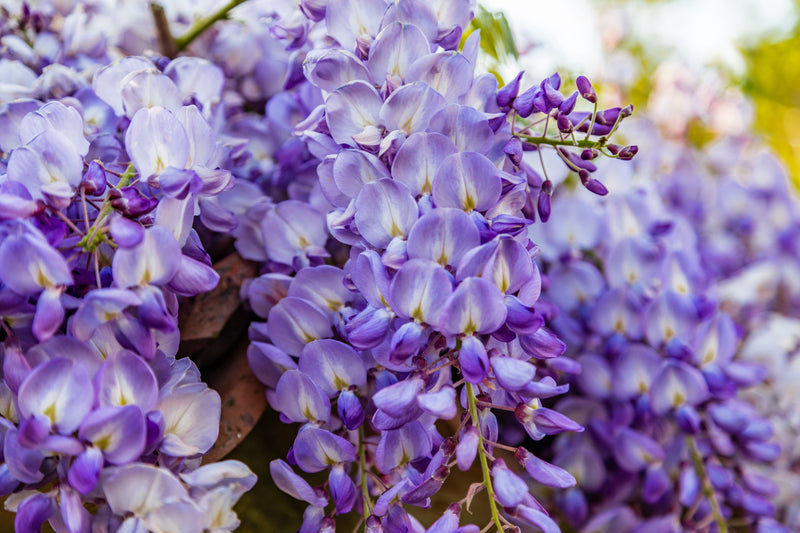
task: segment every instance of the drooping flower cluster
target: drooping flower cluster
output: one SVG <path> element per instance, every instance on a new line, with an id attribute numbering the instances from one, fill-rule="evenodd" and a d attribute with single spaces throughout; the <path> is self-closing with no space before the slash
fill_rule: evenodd
<path id="1" fill-rule="evenodd" d="M 454 466 L 466 471 L 478 457 L 498 528 L 512 519 L 550 531 L 558 527 L 530 494 L 526 482 L 493 451 L 508 448 L 498 441 L 496 410 L 514 413 L 532 439 L 583 428 L 557 411 L 541 406 L 541 400 L 567 391 L 550 377 L 537 377 L 538 365 L 559 365 L 564 347 L 535 309 L 541 283 L 528 230 L 537 217 L 548 219 L 553 185 L 523 160 L 523 153 L 550 150 L 595 194 L 608 192 L 592 174 L 599 149 L 624 160 L 634 156 L 636 148 L 606 144 L 608 138 L 631 109 L 596 110 L 597 98 L 588 80 L 580 77 L 577 90 L 565 98 L 557 74 L 520 94 L 521 76 L 499 91 L 494 76 L 474 73 L 479 35 L 473 34 L 456 49 L 472 8 L 468 2 L 443 2 L 435 10 L 418 1 L 329 2 L 320 12 L 302 9 L 311 21 L 324 21 L 325 38 L 291 41 L 290 47 L 305 47 L 304 81 L 271 99 L 264 120 L 248 115 L 237 123 L 264 130 L 274 119 L 301 115 L 292 137 L 283 137 L 270 178 L 260 182 L 270 199 L 240 181 L 222 200 L 244 197 L 236 248 L 248 258 L 265 262 L 266 272 L 242 288 L 248 305 L 267 322 L 251 324 L 250 365 L 268 388 L 268 399 L 286 422 L 303 423 L 286 460 L 272 461 L 271 474 L 280 488 L 308 504 L 302 531 L 335 528 L 333 515 L 361 511 L 369 530 L 421 527 L 402 505 L 428 506 Z M 511 448 L 515 459 L 537 482 L 561 488 L 574 484 L 572 476 L 521 448 Z M 455 503 L 430 530 L 457 530 L 461 506 Z M 328 472 L 327 486 L 316 490 L 294 472 L 292 464 L 305 472 Z M 454 435 L 442 436 L 435 422 L 457 417 L 461 420 Z M 579 97 L 595 110 L 575 112 Z M 308 36 L 323 29 L 311 24 Z"/>
<path id="2" fill-rule="evenodd" d="M 229 531 L 239 525 L 231 506 L 256 482 L 250 469 L 236 460 L 200 467 L 200 457 L 212 447 L 219 431 L 220 396 L 203 382 L 193 361 L 175 358 L 178 347 L 177 312 L 180 299 L 211 290 L 219 279 L 193 225 L 196 215 L 205 230 L 230 231 L 236 220 L 217 205 L 217 194 L 231 186 L 230 159 L 232 150 L 216 132 L 213 120 L 222 96 L 223 73 L 205 59 L 183 57 L 170 61 L 131 56 L 110 63 L 100 31 L 82 34 L 81 28 L 102 21 L 102 16 L 90 17 L 81 6 L 71 11 L 64 6 L 45 6 L 33 12 L 23 3 L 20 13 L 5 21 L 0 70 L 4 71 L 0 100 L 0 315 L 3 360 L 2 401 L 2 494 L 17 493 L 7 499 L 6 507 L 16 512 L 17 531 L 37 531 L 46 520 L 58 531 L 137 530 Z M 91 503 L 95 512 L 91 516 L 84 504 Z M 198 77 L 207 81 L 197 89 Z"/>
<path id="3" fill-rule="evenodd" d="M 570 378 L 570 396 L 556 403 L 556 408 L 583 424 L 588 431 L 558 437 L 550 456 L 553 462 L 576 475 L 578 487 L 552 497 L 572 525 L 594 531 L 702 530 L 736 523 L 766 531 L 784 531 L 774 520 L 776 486 L 763 471 L 781 453 L 770 422 L 751 403 L 743 391 L 765 379 L 764 368 L 738 356 L 740 339 L 760 324 L 745 321 L 754 311 L 726 297 L 725 277 L 758 259 L 744 254 L 716 255 L 716 249 L 748 241 L 732 238 L 738 230 L 729 226 L 728 233 L 716 224 L 727 217 L 731 224 L 744 222 L 741 213 L 707 205 L 712 201 L 728 202 L 733 184 L 718 168 L 710 175 L 693 148 L 672 146 L 658 137 L 655 128 L 646 124 L 636 129 L 640 140 L 661 143 L 666 150 L 641 159 L 615 180 L 615 194 L 597 201 L 561 187 L 552 208 L 560 223 L 535 228 L 545 269 L 545 298 L 555 306 L 550 322 L 582 370 Z M 770 302 L 746 297 L 746 304 L 768 307 Z M 771 167 L 760 167 L 759 175 L 771 176 Z M 753 195 L 759 186 L 744 186 Z"/>

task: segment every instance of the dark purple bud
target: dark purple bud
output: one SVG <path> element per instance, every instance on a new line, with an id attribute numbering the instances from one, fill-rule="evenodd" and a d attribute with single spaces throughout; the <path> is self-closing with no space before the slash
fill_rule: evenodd
<path id="1" fill-rule="evenodd" d="M 618 155 L 619 153 L 623 148 L 622 146 L 615 144 L 609 144 L 605 147 L 614 155 Z"/>
<path id="2" fill-rule="evenodd" d="M 544 186 L 542 190 L 538 196 L 537 204 L 537 208 L 539 216 L 542 222 L 547 222 L 551 214 L 551 195 L 544 192 Z"/>
<path id="3" fill-rule="evenodd" d="M 573 125 L 566 114 L 559 114 L 557 121 L 557 126 L 560 132 L 565 133 L 569 133 L 573 130 Z"/>
<path id="4" fill-rule="evenodd" d="M 592 160 L 598 157 L 599 153 L 597 150 L 593 149 L 586 149 L 581 152 L 581 159 L 587 161 Z"/>
<path id="5" fill-rule="evenodd" d="M 512 81 L 497 91 L 496 102 L 502 108 L 510 106 L 518 94 L 521 78 L 524 72 L 520 72 Z"/>
<path id="6" fill-rule="evenodd" d="M 536 96 L 541 92 L 539 87 L 532 87 L 526 91 L 515 99 L 514 100 L 512 106 L 517 112 L 519 116 L 524 118 L 529 116 L 533 112 Z"/>
<path id="7" fill-rule="evenodd" d="M 631 160 L 638 152 L 638 145 L 630 145 L 632 146 L 627 146 L 621 149 L 618 153 L 618 157 L 622 160 Z"/>
<path id="8" fill-rule="evenodd" d="M 597 96 L 595 91 L 592 85 L 588 79 L 584 76 L 579 76 L 576 81 L 576 85 L 582 97 L 586 100 L 592 103 L 597 103 Z"/>
<path id="9" fill-rule="evenodd" d="M 148 198 L 143 195 L 134 186 L 118 189 L 111 189 L 109 192 L 112 207 L 123 213 L 127 216 L 136 217 L 147 213 L 153 210 L 159 202 L 156 198 Z"/>
<path id="10" fill-rule="evenodd" d="M 586 189 L 587 189 L 591 192 L 600 196 L 604 196 L 608 194 L 607 188 L 598 180 L 592 178 L 587 181 L 585 185 Z"/>
<path id="11" fill-rule="evenodd" d="M 82 185 L 86 194 L 100 196 L 104 194 L 107 185 L 106 180 L 105 171 L 98 161 L 94 160 L 89 163 L 88 168 L 83 177 Z"/>

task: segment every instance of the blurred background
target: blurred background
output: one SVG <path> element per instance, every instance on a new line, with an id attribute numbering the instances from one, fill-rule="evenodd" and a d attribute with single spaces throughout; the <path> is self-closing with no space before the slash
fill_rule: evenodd
<path id="1" fill-rule="evenodd" d="M 800 30 L 800 2 L 796 0 L 562 0 L 558 2 L 532 2 L 525 0 L 482 0 L 475 26 L 481 26 L 485 65 L 506 81 L 524 69 L 529 83 L 535 83 L 558 70 L 567 79 L 583 74 L 603 88 L 603 98 L 609 105 L 633 103 L 637 114 L 647 114 L 674 136 L 685 135 L 700 145 L 717 133 L 743 133 L 750 130 L 763 137 L 785 162 L 796 186 L 800 184 Z M 614 90 L 619 101 L 612 102 Z"/>

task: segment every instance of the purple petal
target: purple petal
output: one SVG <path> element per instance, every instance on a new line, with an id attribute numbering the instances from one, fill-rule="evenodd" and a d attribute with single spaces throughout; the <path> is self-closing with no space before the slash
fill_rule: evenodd
<path id="1" fill-rule="evenodd" d="M 85 418 L 79 429 L 79 435 L 82 440 L 91 442 L 102 451 L 105 458 L 109 463 L 116 465 L 126 464 L 135 460 L 143 453 L 145 447 L 146 433 L 145 419 L 141 409 L 134 404 L 121 407 L 109 407 L 97 409 Z"/>
<path id="2" fill-rule="evenodd" d="M 269 311 L 268 324 L 270 338 L 275 345 L 291 355 L 299 355 L 306 344 L 314 340 L 331 337 L 332 335 L 330 317 L 315 305 L 303 299 L 294 297 L 288 297 L 283 299 Z"/>
<path id="3" fill-rule="evenodd" d="M 457 415 L 457 410 L 455 398 L 455 389 L 449 385 L 437 391 L 420 394 L 417 398 L 418 404 L 424 410 L 432 414 L 438 418 L 448 420 L 453 418 Z"/>
<path id="4" fill-rule="evenodd" d="M 380 112 L 380 116 L 384 124 L 389 131 L 397 130 L 401 131 L 407 136 L 426 129 L 431 119 L 438 111 L 446 106 L 446 102 L 442 95 L 423 82 L 415 82 L 399 88 L 392 93 L 383 105 Z"/>
<path id="5" fill-rule="evenodd" d="M 149 411 L 155 404 L 158 398 L 158 385 L 154 374 L 150 367 L 142 358 L 126 349 L 110 354 L 104 362 L 95 379 L 98 392 L 97 396 L 98 402 L 101 407 L 136 405 L 144 412 Z"/>
<path id="6" fill-rule="evenodd" d="M 86 414 L 90 411 L 94 395 L 92 385 L 85 367 L 81 364 L 68 359 L 57 358 L 36 367 L 28 376 L 19 388 L 19 414 L 24 418 L 37 414 L 48 418 L 59 433 L 66 435 L 76 430 Z"/>
<path id="7" fill-rule="evenodd" d="M 38 533 L 41 529 L 45 521 L 57 511 L 57 505 L 53 498 L 48 495 L 37 493 L 30 496 L 20 503 L 14 521 L 14 530 L 19 533 Z"/>
<path id="8" fill-rule="evenodd" d="M 36 483 L 42 480 L 44 475 L 39 469 L 45 457 L 39 450 L 30 449 L 23 446 L 19 443 L 18 437 L 18 433 L 16 429 L 10 429 L 6 434 L 3 441 L 3 454 L 5 463 L 10 473 L 14 478 L 23 483 Z"/>
<path id="9" fill-rule="evenodd" d="M 469 106 L 451 104 L 433 116 L 428 127 L 428 131 L 441 133 L 450 138 L 460 152 L 476 152 L 486 154 L 494 138 L 494 133 L 488 122 L 486 115 Z"/>
<path id="10" fill-rule="evenodd" d="M 331 135 L 338 144 L 355 147 L 357 145 L 353 138 L 369 128 L 375 128 L 380 122 L 380 112 L 383 102 L 376 90 L 366 82 L 357 80 L 340 87 L 329 95 L 325 103 L 326 119 Z"/>
<path id="11" fill-rule="evenodd" d="M 489 159 L 479 153 L 471 152 L 462 152 L 448 157 L 442 161 L 435 175 L 432 185 L 433 200 L 438 207 L 453 207 L 469 212 L 473 210 L 484 211 L 495 205 L 500 197 L 501 189 L 501 183 L 497 168 Z"/>
<path id="12" fill-rule="evenodd" d="M 177 500 L 188 497 L 187 491 L 176 476 L 167 470 L 153 465 L 138 463 L 135 463 L 121 467 L 110 469 L 108 477 L 104 479 L 102 488 L 109 506 L 115 514 L 120 515 L 131 513 L 139 516 L 143 516 L 162 507 L 166 501 Z"/>
<path id="13" fill-rule="evenodd" d="M 192 296 L 208 292 L 216 287 L 220 278 L 218 273 L 211 267 L 186 255 L 181 255 L 179 266 L 175 274 L 169 281 L 167 287 L 180 296 Z"/>
<path id="14" fill-rule="evenodd" d="M 504 388 L 513 391 L 517 391 L 522 389 L 532 381 L 535 376 L 536 370 L 535 366 L 525 361 L 505 356 L 495 356 L 490 359 L 491 367 L 499 384 Z"/>
<path id="15" fill-rule="evenodd" d="M 414 421 L 399 429 L 382 432 L 376 452 L 376 462 L 379 470 L 384 473 L 388 473 L 396 467 L 423 457 L 430 456 L 432 444 L 431 437 L 419 421 Z"/>
<path id="16" fill-rule="evenodd" d="M 331 92 L 352 81 L 361 80 L 371 83 L 372 77 L 370 72 L 362 62 L 353 54 L 344 50 L 333 48 L 335 49 L 317 49 L 309 51 L 303 63 L 303 69 L 307 79 L 313 84 L 324 91 Z"/>
<path id="17" fill-rule="evenodd" d="M 515 507 L 520 504 L 528 493 L 528 486 L 522 479 L 510 470 L 502 459 L 497 459 L 492 463 L 491 472 L 494 490 L 497 501 L 502 505 L 508 507 Z"/>
<path id="18" fill-rule="evenodd" d="M 330 400 L 323 390 L 308 376 L 299 370 L 288 370 L 281 377 L 276 388 L 275 397 L 275 407 L 286 417 L 293 422 L 321 421 L 327 423 L 330 419 Z"/>
<path id="19" fill-rule="evenodd" d="M 515 454 L 515 456 L 533 479 L 547 486 L 564 489 L 575 486 L 576 482 L 575 478 L 567 471 L 559 467 L 549 463 L 532 454 L 520 446 Z"/>
<path id="20" fill-rule="evenodd" d="M 462 345 L 458 356 L 459 366 L 462 374 L 467 381 L 474 384 L 482 382 L 488 373 L 489 367 L 489 362 L 485 346 L 478 338 L 473 335 L 468 335 L 462 339 Z"/>
<path id="21" fill-rule="evenodd" d="M 392 177 L 407 186 L 413 195 L 418 195 L 431 192 L 434 177 L 443 160 L 449 156 L 459 151 L 450 139 L 439 133 L 418 132 L 408 137 L 403 145 L 398 151 L 391 168 Z"/>
<path id="22" fill-rule="evenodd" d="M 153 226 L 145 230 L 144 236 L 140 244 L 132 248 L 117 250 L 112 261 L 112 267 L 115 281 L 118 286 L 125 288 L 137 285 L 146 285 L 151 283 L 156 285 L 168 283 L 177 272 L 180 267 L 180 248 L 178 243 L 169 231 L 159 226 Z"/>
<path id="23" fill-rule="evenodd" d="M 413 319 L 430 324 L 438 322 L 439 315 L 445 302 L 452 292 L 452 283 L 450 275 L 440 265 L 425 259 L 411 259 L 402 266 L 393 279 L 390 289 L 392 308 L 399 316 Z"/>
<path id="24" fill-rule="evenodd" d="M 293 446 L 293 453 L 299 467 L 306 472 L 319 472 L 336 463 L 355 461 L 356 457 L 355 449 L 351 443 L 345 439 L 323 429 L 311 426 L 305 426 L 298 434 Z"/>
<path id="25" fill-rule="evenodd" d="M 465 253 L 480 244 L 480 235 L 477 227 L 468 214 L 459 209 L 451 208 L 438 208 L 420 217 L 410 232 L 408 238 L 408 254 L 410 258 L 423 258 L 438 262 L 441 266 L 452 265 L 457 265 Z"/>
<path id="26" fill-rule="evenodd" d="M 387 178 L 371 183 L 365 184 L 359 193 L 355 203 L 355 221 L 358 231 L 366 241 L 377 248 L 385 248 L 393 238 L 405 238 L 416 222 L 418 217 L 417 204 L 408 190 L 402 183 Z"/>
<path id="27" fill-rule="evenodd" d="M 283 491 L 296 499 L 305 501 L 313 506 L 322 507 L 327 506 L 328 500 L 315 492 L 313 488 L 302 478 L 293 472 L 290 466 L 281 459 L 270 461 L 270 474 L 274 483 Z"/>
<path id="28" fill-rule="evenodd" d="M 329 489 L 333 500 L 336 506 L 337 514 L 349 513 L 355 504 L 357 491 L 354 482 L 347 474 L 343 466 L 340 464 L 333 467 L 329 475 Z"/>
<path id="29" fill-rule="evenodd" d="M 373 396 L 373 401 L 376 406 L 390 416 L 399 417 L 410 410 L 416 403 L 417 396 L 423 392 L 425 383 L 421 378 L 410 378 L 383 388 Z"/>
<path id="30" fill-rule="evenodd" d="M 299 358 L 299 370 L 312 378 L 317 385 L 331 397 L 340 391 L 345 390 L 352 386 L 360 387 L 365 384 L 367 379 L 365 366 L 361 357 L 348 345 L 332 339 L 322 339 L 311 342 L 304 347 Z"/>
<path id="31" fill-rule="evenodd" d="M 93 490 L 98 482 L 103 465 L 103 452 L 94 447 L 88 446 L 85 451 L 76 458 L 69 470 L 68 475 L 69 484 L 81 494 L 87 494 Z"/>
<path id="32" fill-rule="evenodd" d="M 485 334 L 495 331 L 505 322 L 506 312 L 503 295 L 495 285 L 485 279 L 472 277 L 462 281 L 446 302 L 438 324 L 441 331 L 446 334 L 451 335 L 462 333 L 470 334 L 474 333 Z"/>
<path id="33" fill-rule="evenodd" d="M 472 84 L 473 76 L 473 67 L 464 56 L 456 52 L 440 52 L 420 57 L 408 68 L 407 81 L 422 81 L 440 93 L 450 102 L 456 102 L 462 96 L 468 92 Z"/>
<path id="34" fill-rule="evenodd" d="M 128 154 L 142 179 L 148 181 L 157 181 L 157 177 L 168 167 L 179 169 L 185 168 L 189 155 L 189 141 L 184 127 L 173 113 L 163 107 L 141 108 L 135 112 L 125 135 L 125 143 Z"/>
<path id="35" fill-rule="evenodd" d="M 699 370 L 685 363 L 678 361 L 667 361 L 653 383 L 651 393 L 652 407 L 656 413 L 661 414 L 685 404 L 696 405 L 705 400 L 709 394 L 706 382 Z"/>
<path id="36" fill-rule="evenodd" d="M 221 407 L 221 402 L 219 394 L 211 388 L 179 387 L 169 395 L 159 400 L 154 408 L 163 412 L 165 423 L 165 430 L 164 439 L 159 448 L 162 452 L 175 457 L 185 457 L 207 452 L 218 438 Z"/>

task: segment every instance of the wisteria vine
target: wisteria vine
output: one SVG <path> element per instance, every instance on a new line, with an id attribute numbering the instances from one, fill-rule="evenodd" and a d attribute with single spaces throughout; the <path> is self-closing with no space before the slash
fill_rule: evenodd
<path id="1" fill-rule="evenodd" d="M 202 462 L 219 435 L 220 396 L 202 381 L 196 363 L 178 354 L 178 311 L 186 299 L 212 290 L 220 280 L 207 249 L 233 251 L 258 265 L 259 275 L 241 286 L 241 300 L 252 314 L 247 361 L 295 442 L 284 458 L 270 460 L 270 477 L 281 490 L 307 504 L 300 532 L 335 531 L 338 516 L 356 513 L 365 532 L 476 533 L 486 531 L 786 531 L 797 510 L 777 501 L 770 468 L 781 456 L 770 412 L 751 391 L 779 378 L 761 363 L 757 334 L 766 312 L 787 312 L 770 297 L 731 297 L 729 279 L 775 260 L 764 252 L 776 248 L 786 266 L 798 257 L 792 232 L 780 230 L 776 246 L 736 239 L 765 221 L 747 219 L 727 202 L 731 186 L 707 179 L 702 156 L 681 145 L 659 161 L 659 133 L 642 120 L 629 137 L 653 142 L 649 156 L 618 140 L 633 106 L 603 108 L 591 82 L 582 75 L 568 91 L 557 73 L 531 86 L 522 73 L 501 87 L 494 75 L 476 71 L 481 32 L 467 32 L 475 5 L 472 0 L 232 0 L 225 4 L 61 2 L 4 6 L 0 30 L 0 313 L 2 348 L 0 489 L 20 531 L 38 531 L 47 520 L 56 531 L 233 531 L 240 523 L 232 507 L 257 481 L 241 461 Z M 429 525 L 421 525 L 412 508 L 429 506 L 454 469 L 476 473 L 476 480 Z M 736 185 L 743 197 L 778 203 L 793 222 L 797 211 L 788 191 Z M 482 523 L 463 512 L 483 492 L 491 514 Z M 719 210 L 709 210 L 697 187 L 718 187 Z M 723 175 L 734 154 L 726 152 L 711 175 Z M 315 487 L 298 470 L 327 480 Z M 675 160 L 675 173 L 656 179 Z"/>

